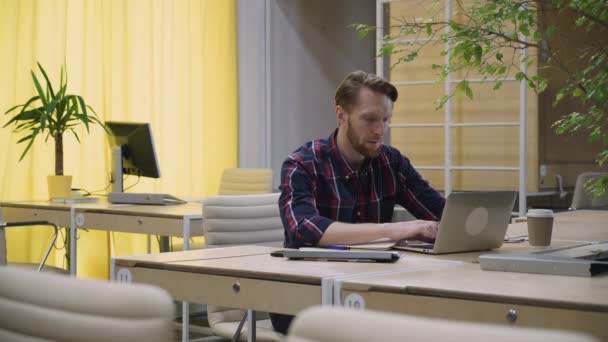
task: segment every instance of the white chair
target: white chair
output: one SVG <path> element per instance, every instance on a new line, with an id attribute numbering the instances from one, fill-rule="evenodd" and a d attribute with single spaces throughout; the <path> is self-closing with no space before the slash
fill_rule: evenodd
<path id="1" fill-rule="evenodd" d="M 5 266 L 9 264 L 7 259 L 6 228 L 15 227 L 40 226 L 47 226 L 53 228 L 54 234 L 45 252 L 40 264 L 20 263 L 10 263 L 11 266 L 15 266 L 29 268 L 31 269 L 35 267 L 38 272 L 46 271 L 63 274 L 69 274 L 67 270 L 61 268 L 50 266 L 45 266 L 48 257 L 57 239 L 59 232 L 58 227 L 53 223 L 46 221 L 33 221 L 11 222 L 6 222 L 3 220 L 2 209 L 0 207 L 0 266 Z"/>
<path id="2" fill-rule="evenodd" d="M 591 208 L 608 207 L 608 192 L 602 196 L 596 197 L 586 189 L 587 182 L 599 180 L 599 178 L 608 176 L 608 172 L 585 172 L 578 175 L 575 186 L 572 201 L 570 208 L 571 210 L 580 209 Z"/>
<path id="3" fill-rule="evenodd" d="M 42 273 L 10 267 L 2 267 L 0 271 L 0 341 L 160 341 L 169 341 L 173 339 L 172 321 L 173 317 L 173 306 L 170 296 L 162 289 L 146 285 L 128 285 L 91 280 L 78 279 L 50 273 Z"/>
<path id="4" fill-rule="evenodd" d="M 279 213 L 278 202 L 279 192 L 270 194 L 215 196 L 205 199 L 203 206 L 203 223 L 206 247 L 208 248 L 250 244 L 282 247 L 284 238 L 284 232 Z M 229 338 L 234 336 L 246 314 L 245 310 L 228 308 L 209 305 L 207 307 L 209 324 L 213 332 L 218 335 Z M 267 313 L 256 312 L 256 336 L 258 341 L 279 341 L 281 335 L 274 331 Z M 247 333 L 247 328 L 243 327 L 238 336 L 239 340 L 246 341 Z"/>
<path id="5" fill-rule="evenodd" d="M 272 193 L 273 172 L 272 169 L 262 168 L 228 168 L 223 171 L 220 183 L 219 191 L 219 195 L 234 195 L 255 194 Z"/>
<path id="6" fill-rule="evenodd" d="M 273 173 L 272 169 L 262 168 L 224 168 L 220 181 L 219 190 L 218 195 L 242 195 L 267 194 L 272 192 Z M 190 249 L 200 249 L 205 247 L 204 238 L 198 237 L 193 237 L 190 242 Z M 172 243 L 171 250 L 183 250 L 183 242 L 179 240 L 176 242 Z M 204 203 L 204 199 L 197 200 Z"/>
<path id="7" fill-rule="evenodd" d="M 589 336 L 571 332 L 515 327 L 458 321 L 453 321 L 394 314 L 370 310 L 359 311 L 338 307 L 321 307 L 317 306 L 304 310 L 297 315 L 290 327 L 286 342 L 352 342 L 385 341 L 479 341 L 505 342 L 520 341 L 587 342 L 597 340 Z"/>

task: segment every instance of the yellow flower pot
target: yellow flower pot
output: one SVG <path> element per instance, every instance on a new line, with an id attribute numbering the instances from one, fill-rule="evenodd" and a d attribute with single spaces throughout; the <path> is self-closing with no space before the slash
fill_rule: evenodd
<path id="1" fill-rule="evenodd" d="M 48 187 L 49 199 L 56 198 L 66 198 L 70 197 L 71 193 L 72 176 L 63 176 L 49 175 L 47 177 Z"/>

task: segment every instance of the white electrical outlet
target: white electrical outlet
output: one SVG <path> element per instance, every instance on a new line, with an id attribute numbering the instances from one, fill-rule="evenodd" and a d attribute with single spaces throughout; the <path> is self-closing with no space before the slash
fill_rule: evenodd
<path id="1" fill-rule="evenodd" d="M 540 177 L 545 177 L 547 174 L 547 168 L 545 164 L 541 164 L 539 169 L 540 175 Z"/>

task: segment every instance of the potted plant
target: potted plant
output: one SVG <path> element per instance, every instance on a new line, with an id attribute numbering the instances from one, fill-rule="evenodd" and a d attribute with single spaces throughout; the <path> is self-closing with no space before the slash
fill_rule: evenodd
<path id="1" fill-rule="evenodd" d="M 37 94 L 23 104 L 15 106 L 6 111 L 6 115 L 13 114 L 12 118 L 2 127 L 14 126 L 13 132 L 26 132 L 24 137 L 17 142 L 27 144 L 18 161 L 23 159 L 32 146 L 37 136 L 45 136 L 45 142 L 50 137 L 55 141 L 55 176 L 48 176 L 49 186 L 49 197 L 70 197 L 71 176 L 64 176 L 64 157 L 63 153 L 64 133 L 71 131 L 80 143 L 78 135 L 75 128 L 83 123 L 88 133 L 90 123 L 101 125 L 107 131 L 105 125 L 97 118 L 94 110 L 86 104 L 81 96 L 67 93 L 67 73 L 63 65 L 61 69 L 59 88 L 53 87 L 43 67 L 37 62 L 38 68 L 44 79 L 44 87 L 32 69 L 31 73 Z M 89 109 L 92 115 L 88 113 Z"/>

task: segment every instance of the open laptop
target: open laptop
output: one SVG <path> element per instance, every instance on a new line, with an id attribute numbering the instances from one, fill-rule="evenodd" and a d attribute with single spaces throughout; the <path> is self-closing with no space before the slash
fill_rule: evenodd
<path id="1" fill-rule="evenodd" d="M 439 224 L 437 236 L 434 244 L 408 241 L 404 240 L 397 243 L 391 248 L 432 254 L 441 254 L 470 251 L 487 250 L 500 247 L 503 243 L 505 234 L 510 220 L 517 192 L 506 191 L 504 192 L 472 192 L 452 193 L 448 196 L 441 220 Z"/>

